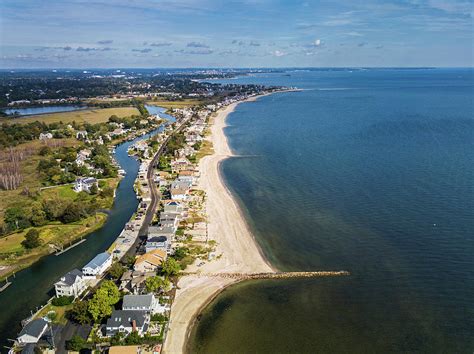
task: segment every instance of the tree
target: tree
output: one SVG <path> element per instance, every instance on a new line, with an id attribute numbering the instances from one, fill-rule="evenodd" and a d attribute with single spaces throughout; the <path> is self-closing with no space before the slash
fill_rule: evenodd
<path id="1" fill-rule="evenodd" d="M 39 235 L 39 231 L 36 229 L 30 229 L 25 236 L 25 240 L 21 241 L 22 246 L 28 249 L 32 249 L 37 247 L 41 245 L 41 240 Z"/>
<path id="2" fill-rule="evenodd" d="M 56 220 L 61 219 L 67 206 L 66 201 L 62 199 L 58 198 L 53 198 L 55 199 L 50 199 L 43 201 L 43 209 L 46 214 L 47 219 L 53 221 L 51 220 Z"/>
<path id="3" fill-rule="evenodd" d="M 31 226 L 29 218 L 29 211 L 25 208 L 18 206 L 10 207 L 6 209 L 4 216 L 4 221 L 7 226 L 9 230 L 23 229 Z"/>
<path id="4" fill-rule="evenodd" d="M 70 340 L 66 341 L 66 349 L 73 351 L 80 351 L 85 348 L 87 344 L 85 340 L 81 337 L 77 335 L 74 335 Z"/>
<path id="5" fill-rule="evenodd" d="M 32 204 L 31 211 L 31 217 L 30 219 L 31 223 L 35 226 L 40 226 L 45 225 L 47 221 L 47 217 L 45 212 L 44 211 L 42 205 L 38 202 L 36 202 Z"/>
<path id="6" fill-rule="evenodd" d="M 51 153 L 52 152 L 50 147 L 46 146 L 44 146 L 40 148 L 39 153 L 41 156 L 45 156 Z"/>
<path id="7" fill-rule="evenodd" d="M 87 301 L 78 301 L 73 303 L 73 307 L 72 308 L 69 312 L 68 314 L 70 318 L 81 325 L 88 324 L 91 322 L 91 318 L 89 312 L 89 305 Z"/>
<path id="8" fill-rule="evenodd" d="M 163 286 L 163 280 L 161 277 L 157 276 L 152 276 L 154 277 L 150 277 L 145 280 L 145 285 L 147 292 L 155 292 L 160 289 L 159 288 Z"/>
<path id="9" fill-rule="evenodd" d="M 94 183 L 90 188 L 90 194 L 92 195 L 96 195 L 98 192 L 98 188 L 97 184 Z"/>
<path id="10" fill-rule="evenodd" d="M 52 303 L 52 305 L 57 306 L 65 306 L 70 304 L 73 302 L 74 298 L 73 296 L 61 296 L 53 298 Z"/>
<path id="11" fill-rule="evenodd" d="M 143 339 L 140 336 L 137 331 L 134 331 L 128 335 L 125 339 L 125 344 L 130 345 L 134 345 L 141 344 Z"/>
<path id="12" fill-rule="evenodd" d="M 170 257 L 162 264 L 162 271 L 165 275 L 169 276 L 176 275 L 180 272 L 181 268 L 179 264 L 175 259 Z"/>
<path id="13" fill-rule="evenodd" d="M 62 221 L 65 223 L 69 223 L 78 221 L 87 216 L 87 212 L 86 207 L 84 203 L 80 201 L 75 201 L 77 202 L 70 203 L 66 208 L 62 217 Z"/>
<path id="14" fill-rule="evenodd" d="M 114 282 L 109 280 L 105 280 L 96 292 L 93 297 L 89 302 L 88 310 L 95 322 L 98 322 L 104 318 L 110 316 L 112 313 L 112 305 L 116 304 L 120 299 L 120 293 L 117 286 Z"/>
<path id="15" fill-rule="evenodd" d="M 112 265 L 109 271 L 110 274 L 113 279 L 118 279 L 122 276 L 125 271 L 125 269 L 123 265 L 117 262 L 117 263 L 112 264 Z"/>

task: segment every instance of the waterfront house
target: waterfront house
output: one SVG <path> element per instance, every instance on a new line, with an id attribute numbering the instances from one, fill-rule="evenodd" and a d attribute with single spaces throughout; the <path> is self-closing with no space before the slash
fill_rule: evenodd
<path id="1" fill-rule="evenodd" d="M 48 140 L 53 138 L 53 134 L 48 132 L 44 133 L 40 133 L 39 138 L 39 140 Z"/>
<path id="2" fill-rule="evenodd" d="M 23 328 L 19 334 L 17 338 L 18 343 L 21 345 L 32 343 L 37 343 L 43 335 L 44 335 L 48 328 L 48 322 L 41 318 L 33 320 L 27 324 Z"/>
<path id="3" fill-rule="evenodd" d="M 148 238 L 145 245 L 146 252 L 148 253 L 156 249 L 159 249 L 165 251 L 168 255 L 170 252 L 169 248 L 171 246 L 168 241 L 168 237 L 164 236 L 154 236 L 152 237 L 148 237 Z"/>
<path id="4" fill-rule="evenodd" d="M 155 272 L 161 267 L 162 263 L 166 260 L 167 256 L 166 250 L 158 249 L 157 248 L 138 257 L 135 262 L 134 269 L 135 271 L 146 272 L 151 272 L 151 271 Z"/>
<path id="5" fill-rule="evenodd" d="M 183 201 L 187 199 L 188 199 L 189 191 L 189 189 L 178 188 L 174 188 L 170 190 L 171 198 L 173 200 Z"/>
<path id="6" fill-rule="evenodd" d="M 94 184 L 95 185 L 97 186 L 97 179 L 92 177 L 80 177 L 76 179 L 74 187 L 74 191 L 77 192 L 86 191 L 84 192 L 90 193 L 91 188 Z"/>
<path id="7" fill-rule="evenodd" d="M 112 255 L 107 252 L 104 252 L 97 255 L 87 264 L 82 268 L 82 272 L 85 277 L 90 277 L 94 278 L 103 274 L 106 270 L 106 269 L 110 267 L 112 263 Z"/>
<path id="8" fill-rule="evenodd" d="M 57 297 L 62 296 L 72 296 L 76 299 L 87 287 L 87 282 L 83 274 L 80 270 L 74 269 L 63 276 L 54 284 L 55 288 L 56 295 Z"/>
<path id="9" fill-rule="evenodd" d="M 150 318 L 149 314 L 145 311 L 113 310 L 111 317 L 107 320 L 106 329 L 106 336 L 112 336 L 119 332 L 128 335 L 133 331 L 137 331 L 139 335 L 143 335 L 148 329 Z"/>
<path id="10" fill-rule="evenodd" d="M 176 230 L 172 227 L 164 226 L 150 226 L 148 229 L 148 237 L 157 236 L 166 236 L 170 239 L 174 235 Z"/>
<path id="11" fill-rule="evenodd" d="M 125 295 L 123 298 L 122 310 L 141 311 L 145 311 L 148 313 L 153 314 L 157 313 L 160 306 L 158 301 L 153 294 L 140 295 L 136 295 L 130 294 L 132 295 Z"/>

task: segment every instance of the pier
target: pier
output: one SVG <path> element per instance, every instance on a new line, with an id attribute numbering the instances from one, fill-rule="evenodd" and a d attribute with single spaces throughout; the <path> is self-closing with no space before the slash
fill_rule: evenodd
<path id="1" fill-rule="evenodd" d="M 59 250 L 54 254 L 57 256 L 58 256 L 66 252 L 82 243 L 86 241 L 86 239 L 81 239 L 81 240 L 75 243 L 64 249 Z"/>

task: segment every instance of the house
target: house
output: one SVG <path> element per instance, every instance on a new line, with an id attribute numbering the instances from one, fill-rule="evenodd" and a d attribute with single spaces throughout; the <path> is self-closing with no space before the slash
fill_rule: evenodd
<path id="1" fill-rule="evenodd" d="M 129 345 L 125 346 L 121 345 L 123 346 L 113 346 L 109 348 L 108 353 L 109 354 L 141 354 L 142 352 L 141 346 L 137 345 Z"/>
<path id="2" fill-rule="evenodd" d="M 107 252 L 104 252 L 97 255 L 87 264 L 82 268 L 82 272 L 85 277 L 92 277 L 94 278 L 99 275 L 102 275 L 108 267 L 110 267 L 112 263 L 112 255 Z"/>
<path id="3" fill-rule="evenodd" d="M 88 134 L 87 131 L 81 130 L 83 131 L 77 131 L 76 134 L 76 139 L 87 139 Z"/>
<path id="4" fill-rule="evenodd" d="M 187 158 L 183 157 L 182 157 L 171 161 L 171 165 L 172 173 L 177 173 L 183 170 L 193 169 L 193 166 L 190 161 Z"/>
<path id="5" fill-rule="evenodd" d="M 140 256 L 135 260 L 134 270 L 142 272 L 157 271 L 161 267 L 162 263 L 166 260 L 167 256 L 166 250 L 159 249 L 155 249 Z"/>
<path id="6" fill-rule="evenodd" d="M 56 295 L 57 297 L 62 296 L 74 296 L 74 298 L 78 297 L 87 287 L 87 281 L 84 279 L 83 274 L 79 269 L 75 269 L 65 274 L 59 281 L 54 284 L 55 288 Z"/>
<path id="7" fill-rule="evenodd" d="M 149 314 L 145 311 L 116 310 L 113 310 L 111 317 L 107 320 L 106 329 L 106 336 L 112 336 L 116 333 L 119 332 L 123 333 L 127 335 L 133 331 L 137 331 L 139 335 L 143 335 L 148 329 L 150 318 Z"/>
<path id="8" fill-rule="evenodd" d="M 157 236 L 166 236 L 171 239 L 174 235 L 176 231 L 173 227 L 165 226 L 150 226 L 148 229 L 148 237 Z"/>
<path id="9" fill-rule="evenodd" d="M 167 213 L 173 213 L 182 214 L 184 210 L 183 209 L 182 205 L 177 201 L 171 201 L 164 204 L 164 212 Z"/>
<path id="10" fill-rule="evenodd" d="M 195 172 L 191 170 L 184 170 L 179 172 L 178 181 L 184 182 L 188 182 L 190 186 L 191 185 L 195 182 Z"/>
<path id="11" fill-rule="evenodd" d="M 155 314 L 158 310 L 160 306 L 158 301 L 153 294 L 148 294 L 144 295 L 125 295 L 123 298 L 122 310 L 145 311 L 151 314 Z"/>
<path id="12" fill-rule="evenodd" d="M 120 277 L 120 290 L 127 290 L 133 292 L 134 294 L 138 294 L 142 292 L 145 288 L 145 281 L 150 277 L 156 276 L 156 272 L 152 271 L 152 272 L 127 271 Z"/>
<path id="13" fill-rule="evenodd" d="M 149 237 L 146 242 L 145 248 L 147 253 L 152 251 L 156 249 L 159 249 L 165 251 L 168 255 L 171 251 L 167 249 L 171 246 L 168 241 L 168 237 L 164 236 L 152 236 L 154 237 Z"/>
<path id="14" fill-rule="evenodd" d="M 80 177 L 76 179 L 74 187 L 74 191 L 77 192 L 86 191 L 84 192 L 90 193 L 92 185 L 93 186 L 94 185 L 98 186 L 97 181 L 97 179 L 92 177 Z"/>
<path id="15" fill-rule="evenodd" d="M 188 199 L 189 189 L 179 188 L 175 188 L 170 190 L 171 195 L 171 199 L 174 200 L 182 201 Z"/>
<path id="16" fill-rule="evenodd" d="M 53 134 L 48 132 L 46 133 L 40 133 L 39 138 L 39 140 L 46 140 L 51 139 L 53 138 Z"/>
<path id="17" fill-rule="evenodd" d="M 36 319 L 32 321 L 25 325 L 19 334 L 17 340 L 20 345 L 31 343 L 37 343 L 47 330 L 48 328 L 48 322 L 41 318 L 40 319 Z"/>

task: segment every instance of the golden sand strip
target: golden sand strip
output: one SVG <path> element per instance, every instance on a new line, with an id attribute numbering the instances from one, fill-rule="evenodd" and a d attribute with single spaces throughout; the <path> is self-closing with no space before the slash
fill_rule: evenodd
<path id="1" fill-rule="evenodd" d="M 239 102 L 230 105 L 220 110 L 215 118 L 211 131 L 211 140 L 213 144 L 214 154 L 203 158 L 200 162 L 199 169 L 201 175 L 200 180 L 200 189 L 205 190 L 207 194 L 206 209 L 209 220 L 208 232 L 210 240 L 215 240 L 217 244 L 216 254 L 223 255 L 218 259 L 207 263 L 200 268 L 192 267 L 186 270 L 192 272 L 198 270 L 204 273 L 269 273 L 275 271 L 265 260 L 259 249 L 240 209 L 225 185 L 219 172 L 219 164 L 225 159 L 232 155 L 224 131 L 226 118 L 235 108 Z M 202 277 L 195 275 L 186 275 L 179 280 L 177 293 L 172 306 L 170 324 L 163 350 L 164 353 L 183 353 L 189 334 L 189 330 L 197 314 L 220 292 L 226 287 L 239 280 L 221 277 Z M 245 101 L 253 101 L 260 96 L 250 98 Z"/>

